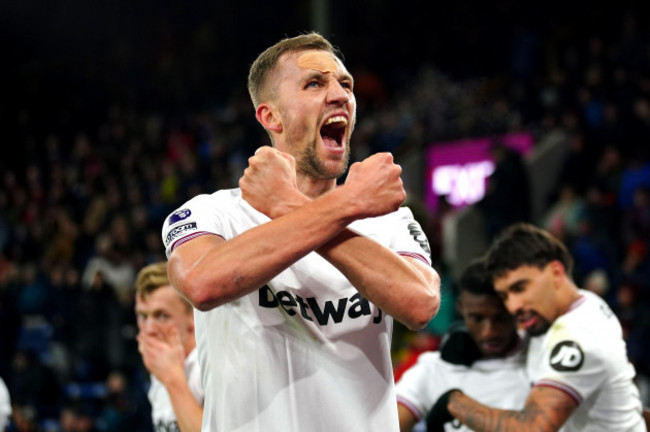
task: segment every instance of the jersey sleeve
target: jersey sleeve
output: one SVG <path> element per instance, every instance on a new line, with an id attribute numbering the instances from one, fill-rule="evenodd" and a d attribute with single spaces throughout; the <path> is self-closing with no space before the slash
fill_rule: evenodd
<path id="1" fill-rule="evenodd" d="M 220 216 L 219 207 L 219 202 L 215 194 L 211 195 L 203 194 L 193 198 L 168 215 L 164 222 L 162 229 L 162 238 L 167 259 L 176 247 L 194 238 L 208 234 L 215 234 L 224 237 L 224 225 Z"/>
<path id="2" fill-rule="evenodd" d="M 431 252 L 428 240 L 421 226 L 415 219 L 411 210 L 407 207 L 401 207 L 396 213 L 396 225 L 391 243 L 391 249 L 400 255 L 413 257 L 422 261 L 431 266 Z"/>
<path id="3" fill-rule="evenodd" d="M 423 353 L 412 367 L 405 371 L 396 385 L 397 402 L 403 405 L 411 411 L 417 420 L 424 418 L 433 405 L 442 394 L 447 391 L 449 386 L 445 381 L 444 363 L 440 359 L 438 353 Z"/>
<path id="4" fill-rule="evenodd" d="M 553 334 L 547 342 L 539 374 L 535 379 L 534 386 L 543 386 L 555 388 L 565 392 L 579 404 L 595 392 L 609 375 L 608 370 L 607 355 L 603 347 L 599 347 L 596 339 L 588 335 L 582 335 L 578 333 L 570 333 L 565 331 L 558 334 Z"/>

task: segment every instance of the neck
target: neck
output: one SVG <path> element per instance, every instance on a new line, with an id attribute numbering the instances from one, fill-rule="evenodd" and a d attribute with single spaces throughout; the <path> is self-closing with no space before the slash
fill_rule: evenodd
<path id="1" fill-rule="evenodd" d="M 324 194 L 336 188 L 336 179 L 317 179 L 303 175 L 297 174 L 297 182 L 298 188 L 303 194 L 312 199 L 315 199 Z"/>
<path id="2" fill-rule="evenodd" d="M 559 312 L 558 316 L 560 316 L 567 312 L 573 304 L 580 296 L 579 290 L 575 284 L 571 280 L 567 278 L 559 294 Z"/>

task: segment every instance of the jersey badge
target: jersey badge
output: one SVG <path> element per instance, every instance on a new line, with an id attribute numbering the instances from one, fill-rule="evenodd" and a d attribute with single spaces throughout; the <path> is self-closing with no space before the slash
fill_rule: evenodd
<path id="1" fill-rule="evenodd" d="M 191 210 L 189 209 L 182 209 L 175 211 L 169 218 L 169 220 L 168 225 L 172 225 L 176 223 L 185 219 L 191 215 Z"/>
<path id="2" fill-rule="evenodd" d="M 550 364 L 552 368 L 560 372 L 571 371 L 576 371 L 580 369 L 584 361 L 584 354 L 580 346 L 574 341 L 565 340 L 556 344 L 551 353 L 550 358 Z"/>

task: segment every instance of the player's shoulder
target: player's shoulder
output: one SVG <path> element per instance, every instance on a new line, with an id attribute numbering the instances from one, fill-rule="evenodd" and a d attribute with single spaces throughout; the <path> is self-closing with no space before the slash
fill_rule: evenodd
<path id="1" fill-rule="evenodd" d="M 433 379 L 440 376 L 448 376 L 457 366 L 444 361 L 441 357 L 439 351 L 427 351 L 420 354 L 417 359 L 405 372 L 399 380 L 405 382 L 420 379 L 423 377 L 428 377 L 428 379 Z"/>
<path id="2" fill-rule="evenodd" d="M 442 363 L 444 363 L 440 356 L 440 351 L 426 351 L 422 353 L 418 356 L 417 360 L 414 366 L 418 365 L 421 367 L 436 367 Z"/>
<path id="3" fill-rule="evenodd" d="M 409 221 L 411 220 L 416 220 L 412 211 L 409 207 L 404 205 L 399 208 L 393 212 L 367 219 L 363 219 L 366 221 L 372 221 L 391 224 L 396 222 L 400 220 L 405 220 Z"/>
<path id="4" fill-rule="evenodd" d="M 594 293 L 581 290 L 579 299 L 571 306 L 570 310 L 555 321 L 549 330 L 545 349 L 551 352 L 551 358 L 560 358 L 562 353 L 576 353 L 576 358 L 580 357 L 588 351 L 593 356 L 605 358 L 609 356 L 608 352 L 615 346 L 618 346 L 622 336 L 622 331 L 618 320 L 605 301 Z"/>
<path id="5" fill-rule="evenodd" d="M 241 200 L 241 190 L 238 188 L 233 188 L 231 189 L 222 189 L 209 194 L 201 194 L 194 197 L 187 201 L 182 207 L 199 208 L 205 206 L 212 206 L 230 202 L 236 202 Z"/>
<path id="6" fill-rule="evenodd" d="M 555 333 L 562 332 L 569 332 L 577 335 L 592 336 L 598 338 L 604 337 L 606 333 L 613 331 L 617 334 L 620 326 L 617 318 L 604 299 L 589 291 L 579 289 L 580 297 L 570 306 L 569 311 L 558 318 L 551 328 Z"/>
<path id="7" fill-rule="evenodd" d="M 399 206 L 398 210 L 392 213 L 398 217 L 403 218 L 414 218 L 414 215 L 411 209 L 406 205 L 404 205 L 400 207 Z"/>
<path id="8" fill-rule="evenodd" d="M 241 200 L 241 191 L 238 189 L 223 189 L 210 194 L 199 194 L 190 199 L 178 207 L 167 216 L 165 225 L 170 226 L 174 225 L 181 221 L 190 219 L 197 216 L 197 213 L 209 211 L 210 209 L 224 206 Z"/>

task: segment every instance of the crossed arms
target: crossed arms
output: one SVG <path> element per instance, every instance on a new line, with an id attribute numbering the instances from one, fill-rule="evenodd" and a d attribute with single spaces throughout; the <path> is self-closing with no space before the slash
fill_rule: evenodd
<path id="1" fill-rule="evenodd" d="M 354 220 L 383 215 L 397 210 L 406 197 L 400 177 L 401 168 L 394 164 L 390 154 L 377 154 L 352 165 L 345 184 L 312 199 L 299 190 L 295 172 L 295 162 L 291 156 L 269 147 L 262 147 L 251 159 L 240 184 L 243 198 L 256 209 L 270 217 L 271 221 L 247 231 L 228 241 L 218 236 L 205 235 L 185 243 L 174 250 L 169 259 L 169 275 L 173 284 L 199 310 L 208 310 L 255 291 L 292 264 L 312 251 L 316 251 L 344 274 L 362 296 L 411 329 L 421 329 L 436 314 L 439 307 L 440 278 L 431 267 L 413 258 L 400 256 L 385 247 L 346 228 Z"/>

